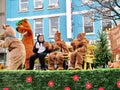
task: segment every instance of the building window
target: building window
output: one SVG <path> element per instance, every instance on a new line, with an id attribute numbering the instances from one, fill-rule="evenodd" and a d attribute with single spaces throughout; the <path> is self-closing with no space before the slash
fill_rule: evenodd
<path id="1" fill-rule="evenodd" d="M 58 0 L 49 0 L 49 8 L 57 8 L 58 6 Z"/>
<path id="2" fill-rule="evenodd" d="M 49 31 L 49 35 L 50 37 L 54 37 L 55 32 L 58 31 L 59 31 L 59 17 L 51 17 L 49 20 L 50 30 Z"/>
<path id="3" fill-rule="evenodd" d="M 82 0 L 82 4 L 92 4 L 93 2 L 93 0 Z"/>
<path id="4" fill-rule="evenodd" d="M 106 11 L 103 17 L 103 15 L 101 16 L 102 18 L 102 30 L 110 29 L 112 26 L 111 18 L 107 16 L 111 15 L 111 12 L 109 10 L 108 12 Z"/>
<path id="5" fill-rule="evenodd" d="M 102 4 L 108 3 L 113 0 L 97 0 L 102 3 L 104 3 Z"/>
<path id="6" fill-rule="evenodd" d="M 94 23 L 93 18 L 90 17 L 93 17 L 93 13 L 86 13 L 83 15 L 84 23 L 84 32 L 87 33 L 93 33 L 93 21 Z"/>
<path id="7" fill-rule="evenodd" d="M 28 0 L 19 0 L 19 11 L 28 11 Z"/>
<path id="8" fill-rule="evenodd" d="M 35 30 L 35 37 L 39 34 L 43 34 L 43 19 L 35 19 L 34 22 L 35 28 L 34 26 Z"/>
<path id="9" fill-rule="evenodd" d="M 43 7 L 43 0 L 34 0 L 34 9 L 36 10 L 44 8 Z"/>

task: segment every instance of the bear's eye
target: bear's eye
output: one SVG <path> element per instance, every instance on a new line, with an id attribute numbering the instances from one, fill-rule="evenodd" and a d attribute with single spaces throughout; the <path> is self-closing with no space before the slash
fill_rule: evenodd
<path id="1" fill-rule="evenodd" d="M 9 27 L 11 25 L 6 25 L 6 27 Z"/>
<path id="2" fill-rule="evenodd" d="M 25 23 L 28 23 L 26 22 L 28 21 L 24 20 Z"/>

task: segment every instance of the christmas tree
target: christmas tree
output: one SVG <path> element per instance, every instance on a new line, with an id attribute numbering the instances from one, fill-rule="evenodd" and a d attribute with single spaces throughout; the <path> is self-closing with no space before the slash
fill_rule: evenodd
<path id="1" fill-rule="evenodd" d="M 94 67 L 101 67 L 105 68 L 107 66 L 108 62 L 109 61 L 113 61 L 113 56 L 111 50 L 109 48 L 108 42 L 107 35 L 104 31 L 100 32 L 99 30 L 98 35 L 99 40 L 96 42 L 96 46 L 97 48 L 95 50 L 95 54 L 94 52 L 95 58 L 94 63 Z"/>

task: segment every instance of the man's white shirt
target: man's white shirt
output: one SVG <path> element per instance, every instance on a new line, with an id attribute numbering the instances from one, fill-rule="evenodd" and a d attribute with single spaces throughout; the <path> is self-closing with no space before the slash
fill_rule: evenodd
<path id="1" fill-rule="evenodd" d="M 38 41 L 36 44 L 36 48 L 38 48 L 38 53 L 40 53 L 44 52 L 46 48 L 45 48 L 41 42 L 39 45 Z"/>

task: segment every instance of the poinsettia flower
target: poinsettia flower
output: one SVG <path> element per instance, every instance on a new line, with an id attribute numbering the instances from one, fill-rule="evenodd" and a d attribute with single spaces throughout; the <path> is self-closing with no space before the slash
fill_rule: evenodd
<path id="1" fill-rule="evenodd" d="M 26 82 L 30 82 L 28 83 L 32 82 L 32 76 L 27 76 L 26 78 Z"/>
<path id="2" fill-rule="evenodd" d="M 98 90 L 105 90 L 103 89 L 105 88 L 102 87 L 98 88 Z"/>
<path id="3" fill-rule="evenodd" d="M 49 87 L 53 87 L 54 86 L 54 82 L 53 81 L 49 81 L 48 84 Z"/>
<path id="4" fill-rule="evenodd" d="M 70 87 L 69 88 L 68 86 L 63 89 L 65 90 L 71 90 Z"/>
<path id="5" fill-rule="evenodd" d="M 118 80 L 117 83 L 116 83 L 118 88 L 120 88 L 120 80 Z"/>
<path id="6" fill-rule="evenodd" d="M 79 80 L 79 76 L 78 75 L 74 75 L 73 78 L 74 81 L 78 81 Z"/>
<path id="7" fill-rule="evenodd" d="M 88 82 L 87 84 L 86 82 L 86 89 L 91 89 L 92 88 L 92 84 Z"/>
<path id="8" fill-rule="evenodd" d="M 9 90 L 9 88 L 3 88 L 3 90 Z"/>

